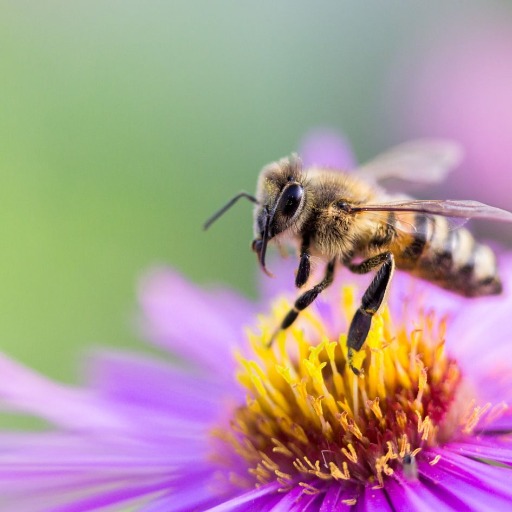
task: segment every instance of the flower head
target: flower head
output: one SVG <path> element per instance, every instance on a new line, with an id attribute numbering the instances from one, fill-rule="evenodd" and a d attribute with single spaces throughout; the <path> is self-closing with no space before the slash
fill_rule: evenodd
<path id="1" fill-rule="evenodd" d="M 368 340 L 358 362 L 365 370 L 364 377 L 357 377 L 346 368 L 345 334 L 360 288 L 355 285 L 337 285 L 268 349 L 264 341 L 289 306 L 289 297 L 275 299 L 272 312 L 254 320 L 250 305 L 226 292 L 202 292 L 171 271 L 159 270 L 144 279 L 140 295 L 146 332 L 154 342 L 181 355 L 188 370 L 137 355 L 115 353 L 95 355 L 88 385 L 78 390 L 53 383 L 3 358 L 0 391 L 5 406 L 43 417 L 58 428 L 45 433 L 2 434 L 0 497 L 18 510 L 93 510 L 102 506 L 134 506 L 141 510 L 269 510 L 278 504 L 284 510 L 333 510 L 354 504 L 363 509 L 453 507 L 479 510 L 481 503 L 498 509 L 510 500 L 508 464 L 512 463 L 510 402 L 512 391 L 506 324 L 511 298 L 470 301 L 456 298 L 402 275 L 396 276 L 389 308 L 376 317 Z M 437 313 L 423 306 L 445 300 Z M 474 370 L 470 363 L 477 353 L 483 354 Z M 451 321 L 439 316 L 451 309 Z M 251 325 L 248 332 L 243 336 L 243 325 Z M 205 320 L 201 327 L 195 320 L 200 316 Z"/>

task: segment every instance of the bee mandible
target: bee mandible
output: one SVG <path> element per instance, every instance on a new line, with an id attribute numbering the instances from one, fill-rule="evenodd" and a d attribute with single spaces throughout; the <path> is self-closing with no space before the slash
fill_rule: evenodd
<path id="1" fill-rule="evenodd" d="M 512 222 L 512 213 L 474 201 L 460 200 L 418 200 L 402 195 L 389 194 L 381 185 L 382 180 L 393 178 L 421 183 L 437 183 L 461 162 L 462 152 L 456 142 L 426 139 L 408 142 L 391 149 L 351 173 L 320 167 L 304 169 L 300 159 L 294 154 L 264 167 L 259 176 L 256 196 L 243 192 L 239 193 L 205 223 L 205 230 L 242 197 L 255 203 L 253 250 L 264 273 L 271 275 L 266 265 L 266 251 L 269 243 L 289 242 L 298 249 L 299 262 L 295 282 L 296 288 L 304 288 L 311 274 L 311 259 L 316 258 L 327 263 L 323 279 L 300 295 L 276 331 L 287 329 L 296 319 L 333 281 L 336 268 L 341 265 L 358 275 L 376 271 L 351 322 L 347 338 L 349 367 L 358 375 L 361 370 L 353 366 L 354 354 L 362 348 L 371 326 L 372 318 L 384 305 L 395 267 L 467 297 L 499 294 L 502 290 L 494 252 L 488 246 L 476 241 L 470 232 L 460 226 L 472 218 L 484 218 Z"/>

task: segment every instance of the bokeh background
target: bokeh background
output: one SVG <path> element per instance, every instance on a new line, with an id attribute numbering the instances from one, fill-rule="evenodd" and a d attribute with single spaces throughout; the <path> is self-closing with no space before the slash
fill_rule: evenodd
<path id="1" fill-rule="evenodd" d="M 317 126 L 345 133 L 361 161 L 391 145 L 419 135 L 453 137 L 465 144 L 469 158 L 445 185 L 420 192 L 421 197 L 472 198 L 512 209 L 512 2 L 504 1 L 291 1 L 84 1 L 30 1 L 0 2 L 0 349 L 51 376 L 72 381 L 82 349 L 94 345 L 141 347 L 134 324 L 137 279 L 152 264 L 171 264 L 199 283 L 223 282 L 254 296 L 259 275 L 249 245 L 251 238 L 251 205 L 240 204 L 208 233 L 201 232 L 202 221 L 240 189 L 253 190 L 258 171 L 265 164 L 298 149 L 303 136 Z M 511 229 L 493 226 L 484 232 L 508 245 L 512 239 Z"/>

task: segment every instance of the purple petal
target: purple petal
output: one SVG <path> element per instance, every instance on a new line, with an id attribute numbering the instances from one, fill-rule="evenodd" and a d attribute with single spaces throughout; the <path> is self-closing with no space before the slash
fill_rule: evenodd
<path id="1" fill-rule="evenodd" d="M 401 511 L 430 512 L 436 510 L 437 512 L 448 511 L 452 512 L 454 509 L 449 501 L 441 499 L 435 496 L 426 486 L 419 482 L 398 482 L 396 479 L 392 478 L 386 481 L 385 491 L 388 496 L 394 510 Z"/>
<path id="2" fill-rule="evenodd" d="M 350 510 L 353 506 L 343 503 L 343 500 L 352 499 L 359 499 L 359 490 L 357 486 L 353 485 L 348 486 L 338 482 L 332 482 L 329 486 L 324 496 L 320 507 L 319 512 L 335 512 L 345 510 Z"/>
<path id="3" fill-rule="evenodd" d="M 29 369 L 9 359 L 5 355 L 0 355 L 0 399 L 3 405 L 15 410 L 38 416 L 66 428 L 79 430 L 94 429 L 108 429 L 117 428 L 121 425 L 118 418 L 105 408 L 99 407 L 91 393 L 70 387 L 57 384 Z"/>
<path id="4" fill-rule="evenodd" d="M 512 440 L 508 437 L 503 439 L 497 438 L 491 438 L 487 436 L 485 437 L 474 438 L 469 442 L 451 442 L 443 447 L 443 450 L 447 450 L 465 456 L 474 457 L 493 462 L 499 462 L 507 464 L 512 464 Z"/>
<path id="5" fill-rule="evenodd" d="M 435 467 L 423 462 L 419 464 L 419 470 L 429 487 L 441 495 L 445 496 L 446 501 L 452 499 L 454 508 L 468 508 L 472 510 L 507 510 L 512 498 L 512 490 L 510 486 L 510 478 L 512 474 L 510 469 L 497 466 L 493 466 L 444 450 L 432 450 L 442 456 Z"/>
<path id="6" fill-rule="evenodd" d="M 367 486 L 364 492 L 360 494 L 356 506 L 356 510 L 367 512 L 393 512 L 384 489 L 375 489 L 370 486 Z"/>
<path id="7" fill-rule="evenodd" d="M 483 432 L 484 434 L 493 433 L 507 433 L 512 432 L 512 408 L 509 406 L 507 411 L 498 417 L 493 421 L 484 425 Z"/>
<path id="8" fill-rule="evenodd" d="M 171 416 L 178 416 L 198 420 L 206 423 L 219 416 L 219 408 L 227 391 L 215 381 L 191 374 L 161 361 L 140 354 L 120 352 L 97 352 L 89 364 L 89 381 L 102 397 L 110 401 L 140 406 L 149 409 L 157 409 Z M 236 395 L 234 390 L 229 394 Z"/>
<path id="9" fill-rule="evenodd" d="M 70 503 L 52 508 L 52 512 L 82 512 L 86 510 L 96 510 L 111 505 L 128 505 L 136 499 L 149 498 L 164 491 L 170 487 L 171 481 L 164 481 L 154 483 L 148 483 L 144 484 L 135 482 L 125 482 L 121 488 L 96 493 L 92 496 L 80 499 L 72 497 Z"/>
<path id="10" fill-rule="evenodd" d="M 208 293 L 186 281 L 176 273 L 168 269 L 155 269 L 142 280 L 139 293 L 141 307 L 144 314 L 143 330 L 151 341 L 185 358 L 196 366 L 202 366 L 216 373 L 218 378 L 231 380 L 231 371 L 225 371 L 232 366 L 232 350 L 244 339 L 243 327 L 253 319 L 253 309 L 246 300 L 228 291 L 218 290 Z"/>
<path id="11" fill-rule="evenodd" d="M 314 494 L 310 495 L 303 492 L 303 488 L 299 486 L 296 486 L 286 493 L 281 493 L 281 499 L 269 510 L 272 512 L 314 512 L 318 511 L 318 507 L 322 499 L 322 494 Z"/>
<path id="12" fill-rule="evenodd" d="M 344 170 L 354 169 L 356 161 L 349 143 L 346 139 L 336 131 L 323 128 L 318 128 L 308 132 L 301 142 L 299 153 L 303 161 L 305 167 L 318 166 Z"/>
<path id="13" fill-rule="evenodd" d="M 277 492 L 280 486 L 279 482 L 274 482 L 248 491 L 205 511 L 206 512 L 215 512 L 258 511 L 262 509 L 266 500 L 273 498 Z"/>

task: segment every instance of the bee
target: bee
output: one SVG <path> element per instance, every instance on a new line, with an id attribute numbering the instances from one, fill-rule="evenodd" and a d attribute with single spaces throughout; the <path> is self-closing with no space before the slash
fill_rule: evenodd
<path id="1" fill-rule="evenodd" d="M 393 195 L 383 188 L 381 182 L 389 178 L 425 183 L 439 182 L 461 161 L 462 151 L 456 143 L 444 140 L 416 140 L 396 146 L 354 171 L 348 172 L 319 167 L 305 169 L 296 154 L 265 166 L 259 175 L 256 196 L 243 192 L 239 193 L 205 223 L 205 230 L 242 197 L 254 203 L 254 237 L 252 248 L 264 273 L 271 275 L 266 265 L 267 244 L 287 241 L 297 248 L 299 262 L 295 279 L 296 288 L 303 288 L 310 278 L 312 257 L 326 263 L 325 272 L 322 280 L 302 293 L 282 321 L 277 331 L 287 329 L 296 319 L 333 281 L 336 269 L 342 265 L 357 274 L 376 272 L 351 322 L 347 336 L 348 364 L 356 376 L 362 371 L 353 366 L 353 357 L 363 346 L 371 326 L 372 318 L 382 307 L 385 302 L 395 268 L 405 271 L 466 297 L 474 297 L 498 294 L 502 291 L 495 254 L 487 245 L 477 242 L 469 231 L 460 226 L 472 218 L 485 218 L 512 222 L 512 213 L 474 201 L 460 200 L 418 200 L 402 195 Z"/>

